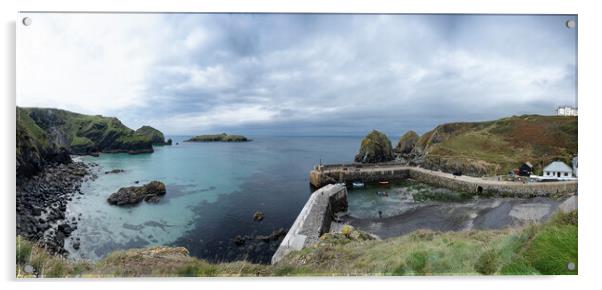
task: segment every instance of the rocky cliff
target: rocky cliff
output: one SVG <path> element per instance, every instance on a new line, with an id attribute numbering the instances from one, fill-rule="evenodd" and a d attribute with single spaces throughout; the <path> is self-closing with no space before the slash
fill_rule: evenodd
<path id="1" fill-rule="evenodd" d="M 410 130 L 402 136 L 398 142 L 397 146 L 395 147 L 394 152 L 399 153 L 410 153 L 414 148 L 416 144 L 419 139 L 419 137 L 417 133 L 411 130 Z"/>
<path id="2" fill-rule="evenodd" d="M 23 108 L 17 107 L 17 176 L 29 176 L 39 171 L 45 164 L 56 162 L 62 163 L 70 161 L 69 154 L 91 154 L 99 152 L 126 152 L 132 154 L 153 152 L 152 140 L 149 136 L 138 133 L 122 124 L 117 118 L 111 117 L 96 116 L 80 114 L 58 109 L 38 108 Z"/>
<path id="3" fill-rule="evenodd" d="M 17 176 L 28 177 L 40 171 L 45 166 L 52 163 L 70 163 L 71 159 L 66 148 L 54 142 L 50 141 L 47 133 L 43 130 L 32 120 L 27 112 L 21 108 L 17 108 L 16 117 L 16 172 Z"/>
<path id="4" fill-rule="evenodd" d="M 153 145 L 171 145 L 171 140 L 170 138 L 167 142 L 165 139 L 164 134 L 160 131 L 150 126 L 143 126 L 135 131 L 138 134 L 143 135 L 149 138 L 151 141 Z"/>
<path id="5" fill-rule="evenodd" d="M 517 167 L 524 162 L 530 162 L 535 166 L 536 172 L 553 160 L 561 160 L 569 164 L 572 157 L 577 154 L 577 117 L 528 115 L 505 118 L 493 121 L 462 123 L 451 123 L 440 125 L 419 137 L 415 142 L 413 149 L 408 151 L 410 142 L 403 138 L 396 148 L 402 148 L 407 150 L 397 150 L 397 157 L 412 164 L 435 170 L 442 170 L 448 172 L 460 171 L 466 174 L 476 176 L 504 174 Z"/>
<path id="6" fill-rule="evenodd" d="M 376 130 L 373 130 L 362 140 L 359 152 L 355 157 L 355 162 L 368 163 L 373 163 L 390 161 L 394 159 L 392 150 L 392 146 L 390 141 L 386 135 Z"/>

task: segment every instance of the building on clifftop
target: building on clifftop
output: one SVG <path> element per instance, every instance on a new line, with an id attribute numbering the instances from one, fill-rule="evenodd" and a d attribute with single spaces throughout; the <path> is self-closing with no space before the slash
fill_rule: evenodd
<path id="1" fill-rule="evenodd" d="M 564 105 L 566 106 L 561 106 L 556 109 L 556 112 L 558 116 L 578 116 L 578 109 L 575 107 Z"/>

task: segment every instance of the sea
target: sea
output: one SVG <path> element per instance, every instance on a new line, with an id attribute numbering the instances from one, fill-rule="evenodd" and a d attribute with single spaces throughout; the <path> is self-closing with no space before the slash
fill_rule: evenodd
<path id="1" fill-rule="evenodd" d="M 312 192 L 309 182 L 309 171 L 319 163 L 347 163 L 352 161 L 360 146 L 361 137 L 318 137 L 280 136 L 276 137 L 250 136 L 252 142 L 230 143 L 204 143 L 182 142 L 192 136 L 166 136 L 174 141 L 172 146 L 155 146 L 153 154 L 102 154 L 98 157 L 88 156 L 77 157 L 84 162 L 98 164 L 94 168 L 98 178 L 81 186 L 83 195 L 79 195 L 67 206 L 67 218 L 78 220 L 77 228 L 64 244 L 73 259 L 98 259 L 113 251 L 147 246 L 185 246 L 191 255 L 211 261 L 223 261 L 244 260 L 268 264 L 280 241 L 257 240 L 256 236 L 268 236 L 280 229 L 287 230 L 292 224 Z M 158 204 L 142 202 L 136 206 L 124 207 L 109 205 L 106 198 L 121 187 L 140 185 L 153 180 L 163 181 L 166 185 L 167 193 Z M 256 221 L 252 218 L 257 210 L 264 214 L 264 220 Z M 243 245 L 233 243 L 237 237 L 247 240 Z M 75 250 L 72 246 L 75 239 L 79 239 L 80 248 Z M 123 169 L 122 173 L 105 173 L 114 169 Z"/>
<path id="2" fill-rule="evenodd" d="M 173 140 L 173 146 L 156 146 L 153 154 L 102 154 L 98 157 L 82 156 L 76 158 L 91 165 L 98 177 L 83 184 L 81 191 L 67 206 L 66 216 L 70 220 L 77 220 L 77 228 L 64 243 L 71 259 L 98 260 L 114 251 L 153 246 L 181 246 L 187 248 L 191 255 L 212 262 L 220 262 L 244 260 L 256 263 L 269 263 L 285 232 L 292 224 L 315 188 L 310 187 L 309 172 L 320 163 L 351 163 L 359 148 L 362 137 L 307 137 L 293 136 L 283 137 L 251 136 L 252 142 L 232 143 L 205 143 L 183 142 L 191 136 L 167 136 Z M 349 205 L 348 214 L 343 221 L 382 238 L 402 235 L 418 229 L 429 229 L 439 231 L 457 231 L 475 229 L 496 229 L 545 221 L 552 215 L 561 201 L 549 198 L 524 199 L 512 198 L 477 198 L 458 202 L 414 200 L 414 194 L 450 191 L 410 181 L 399 181 L 388 185 L 368 184 L 363 188 L 349 188 L 348 201 Z M 140 185 L 156 179 L 166 184 L 166 194 L 158 204 L 143 202 L 135 206 L 121 207 L 108 204 L 107 197 L 122 187 Z M 253 217 L 256 212 L 263 213 L 264 219 L 258 222 Z M 115 169 L 125 170 L 120 173 L 106 173 Z M 78 250 L 73 247 L 74 243 L 79 243 Z"/>

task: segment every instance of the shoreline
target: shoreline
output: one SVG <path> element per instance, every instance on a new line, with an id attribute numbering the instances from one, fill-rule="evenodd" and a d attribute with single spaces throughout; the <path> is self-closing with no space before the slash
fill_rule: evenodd
<path id="1" fill-rule="evenodd" d="M 62 256 L 67 256 L 68 252 L 64 247 L 65 241 L 77 227 L 78 218 L 72 217 L 70 221 L 66 215 L 67 204 L 74 199 L 79 199 L 82 194 L 81 187 L 84 182 L 94 180 L 97 176 L 93 171 L 94 163 L 86 163 L 74 157 L 71 163 L 51 164 L 35 175 L 27 178 L 17 179 L 16 190 L 16 234 L 39 244 L 52 254 L 58 254 Z"/>

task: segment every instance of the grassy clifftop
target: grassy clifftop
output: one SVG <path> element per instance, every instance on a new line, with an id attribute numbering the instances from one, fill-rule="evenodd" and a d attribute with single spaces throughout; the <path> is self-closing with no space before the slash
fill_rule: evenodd
<path id="1" fill-rule="evenodd" d="M 40 108 L 25 108 L 17 107 L 17 172 L 23 172 L 29 175 L 40 169 L 42 164 L 57 158 L 57 153 L 76 154 L 87 154 L 97 152 L 123 152 L 134 153 L 153 152 L 151 136 L 136 132 L 122 124 L 117 118 L 94 115 L 85 115 L 58 109 Z"/>
<path id="2" fill-rule="evenodd" d="M 536 170 L 540 170 L 551 161 L 560 160 L 570 164 L 571 158 L 577 154 L 577 149 L 578 124 L 577 117 L 528 115 L 522 115 L 485 122 L 459 123 L 452 123 L 441 125 L 424 134 L 415 142 L 414 147 L 407 156 L 415 162 L 431 169 L 439 169 L 450 172 L 456 170 L 475 175 L 488 175 L 503 174 L 517 167 L 523 162 L 530 162 L 534 165 Z M 407 144 L 402 145 L 407 148 Z"/>
<path id="3" fill-rule="evenodd" d="M 41 276 L 49 277 L 198 276 L 288 276 L 329 275 L 480 275 L 577 274 L 577 212 L 558 214 L 544 225 L 534 225 L 519 229 L 456 232 L 445 232 L 419 231 L 400 237 L 383 240 L 373 240 L 354 230 L 344 230 L 340 233 L 323 235 L 319 244 L 290 254 L 277 265 L 252 264 L 244 261 L 227 263 L 211 263 L 191 257 L 185 248 L 158 247 L 114 252 L 98 262 L 74 261 L 50 255 L 30 242 L 17 238 L 17 277 Z M 568 263 L 574 263 L 574 270 L 568 268 Z M 29 264 L 31 272 L 25 271 Z"/>

